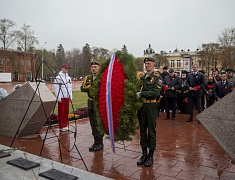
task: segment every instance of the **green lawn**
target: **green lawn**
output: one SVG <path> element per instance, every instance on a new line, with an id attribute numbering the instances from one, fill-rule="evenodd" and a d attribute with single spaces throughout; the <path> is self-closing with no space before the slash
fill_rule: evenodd
<path id="1" fill-rule="evenodd" d="M 68 112 L 72 113 L 73 109 L 72 110 L 72 106 L 73 103 L 74 111 L 78 108 L 88 107 L 87 106 L 87 102 L 88 96 L 87 98 L 87 93 L 82 92 L 78 90 L 72 92 L 73 94 L 72 104 L 70 103 L 70 109 L 69 109 L 70 111 Z M 57 104 L 54 112 L 56 114 L 58 114 L 58 109 Z"/>
<path id="2" fill-rule="evenodd" d="M 72 101 L 74 109 L 75 111 L 78 107 L 79 108 L 87 107 L 87 100 L 88 98 L 87 93 L 82 92 L 78 90 L 71 92 L 73 93 L 73 97 Z M 70 102 L 70 112 L 72 111 L 72 107 Z"/>

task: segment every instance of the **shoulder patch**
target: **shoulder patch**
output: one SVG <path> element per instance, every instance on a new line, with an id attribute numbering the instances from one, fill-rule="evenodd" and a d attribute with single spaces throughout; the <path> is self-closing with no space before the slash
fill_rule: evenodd
<path id="1" fill-rule="evenodd" d="M 162 82 L 163 83 L 161 79 L 159 79 L 158 84 L 162 86 Z"/>

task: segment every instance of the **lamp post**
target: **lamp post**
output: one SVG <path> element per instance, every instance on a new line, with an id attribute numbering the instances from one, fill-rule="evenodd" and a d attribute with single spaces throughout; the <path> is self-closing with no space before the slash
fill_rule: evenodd
<path id="1" fill-rule="evenodd" d="M 41 77 L 42 75 L 41 80 L 43 80 L 43 64 L 44 66 L 43 60 L 44 62 L 43 55 L 43 51 L 44 51 L 43 47 L 46 43 L 47 45 L 47 42 L 45 42 L 42 47 L 42 70 Z"/>

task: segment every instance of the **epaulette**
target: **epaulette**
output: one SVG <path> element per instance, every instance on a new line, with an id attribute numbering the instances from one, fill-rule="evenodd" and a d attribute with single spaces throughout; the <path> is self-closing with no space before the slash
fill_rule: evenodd
<path id="1" fill-rule="evenodd" d="M 154 76 L 160 76 L 158 72 L 154 72 Z"/>

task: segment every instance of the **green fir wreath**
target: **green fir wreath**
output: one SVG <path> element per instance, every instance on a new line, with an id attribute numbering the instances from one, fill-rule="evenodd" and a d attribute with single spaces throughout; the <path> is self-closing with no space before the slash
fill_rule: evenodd
<path id="1" fill-rule="evenodd" d="M 118 59 L 119 66 L 113 67 L 116 68 L 121 67 L 123 70 L 123 75 L 119 72 L 115 74 L 119 77 L 120 75 L 120 80 L 116 78 L 117 85 L 121 81 L 121 77 L 125 77 L 123 81 L 124 88 L 122 90 L 122 85 L 118 92 L 123 93 L 123 103 L 120 108 L 119 113 L 117 119 L 117 124 L 114 123 L 115 128 L 114 139 L 116 141 L 127 141 L 131 140 L 133 136 L 136 132 L 138 120 L 137 119 L 137 110 L 141 107 L 142 103 L 138 99 L 136 94 L 139 88 L 139 80 L 137 77 L 137 70 L 135 65 L 133 61 L 134 57 L 130 54 L 124 51 L 117 51 L 116 56 Z M 99 72 L 97 76 L 92 85 L 90 92 L 92 97 L 94 97 L 94 109 L 96 113 L 96 117 L 99 131 L 102 135 L 109 134 L 107 127 L 106 129 L 107 122 L 105 123 L 104 119 L 101 113 L 103 113 L 102 106 L 104 108 L 105 98 L 99 97 L 101 93 L 100 91 L 105 91 L 105 87 L 102 85 L 101 87 L 102 81 L 107 77 L 102 78 L 107 70 L 109 65 L 110 59 L 107 59 L 101 66 Z M 112 86 L 115 86 L 115 81 L 114 83 L 112 79 Z"/>

